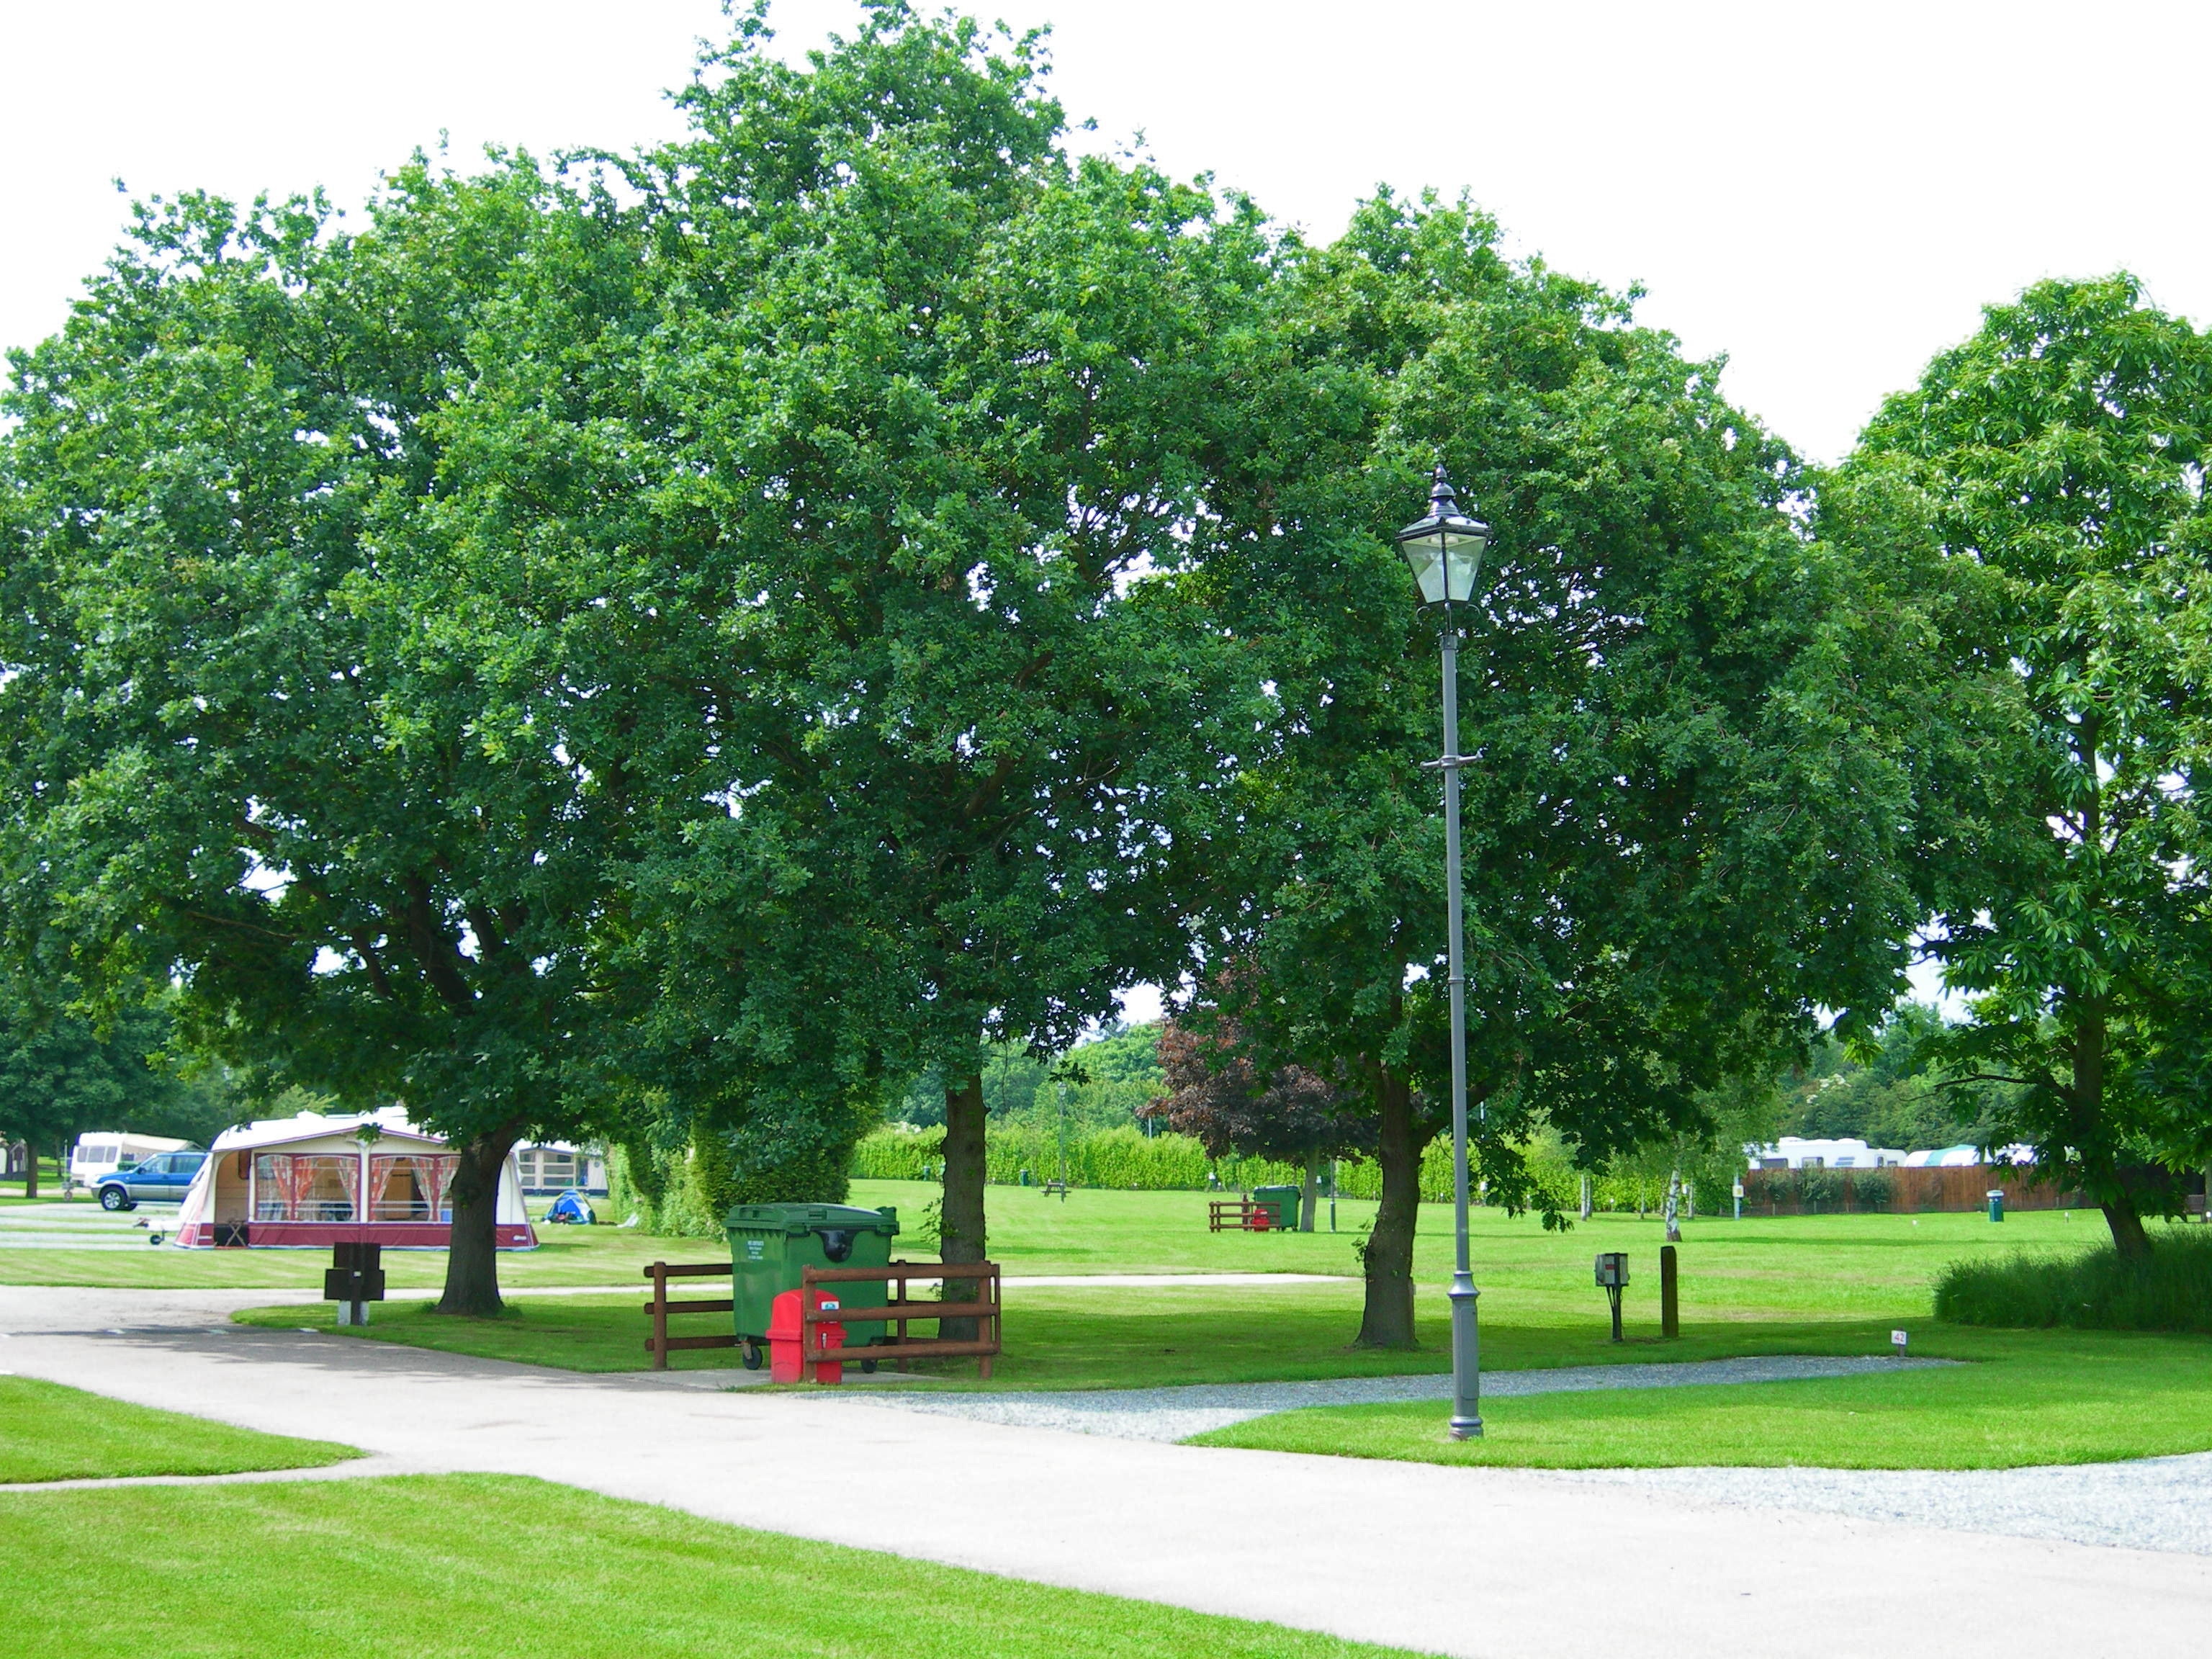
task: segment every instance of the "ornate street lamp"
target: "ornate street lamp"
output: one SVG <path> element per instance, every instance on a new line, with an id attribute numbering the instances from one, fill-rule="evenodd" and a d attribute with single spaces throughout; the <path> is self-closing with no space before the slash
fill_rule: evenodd
<path id="1" fill-rule="evenodd" d="M 1472 1282 L 1469 1240 L 1465 987 L 1460 830 L 1460 756 L 1457 726 L 1457 659 L 1461 614 L 1471 610 L 1490 526 L 1462 513 L 1441 463 L 1434 470 L 1429 514 L 1398 532 L 1397 539 L 1422 595 L 1421 612 L 1440 620 L 1443 753 L 1438 761 L 1423 763 L 1444 774 L 1455 1263 L 1449 1291 L 1454 1407 L 1449 1431 L 1455 1440 L 1480 1436 L 1477 1290 Z"/>

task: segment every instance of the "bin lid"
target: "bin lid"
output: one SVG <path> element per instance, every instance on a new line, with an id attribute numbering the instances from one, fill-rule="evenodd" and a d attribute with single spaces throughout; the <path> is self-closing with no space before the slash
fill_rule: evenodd
<path id="1" fill-rule="evenodd" d="M 869 1209 L 832 1204 L 765 1203 L 735 1206 L 726 1217 L 725 1228 L 732 1231 L 779 1233 L 792 1237 L 828 1231 L 872 1231 L 895 1237 L 899 1231 L 895 1208 Z"/>

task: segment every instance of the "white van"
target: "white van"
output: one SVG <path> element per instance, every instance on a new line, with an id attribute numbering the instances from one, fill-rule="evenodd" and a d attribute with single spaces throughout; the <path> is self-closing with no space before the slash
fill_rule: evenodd
<path id="1" fill-rule="evenodd" d="M 157 1155 L 189 1147 L 192 1144 L 187 1140 L 115 1132 L 88 1132 L 81 1135 L 73 1150 L 66 1176 L 68 1183 L 89 1189 L 96 1186 L 100 1180 L 120 1168 Z"/>

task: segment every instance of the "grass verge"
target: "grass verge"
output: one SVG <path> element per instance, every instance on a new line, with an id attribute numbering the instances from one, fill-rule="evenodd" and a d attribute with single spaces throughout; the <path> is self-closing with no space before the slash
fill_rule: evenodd
<path id="1" fill-rule="evenodd" d="M 1996 1226 L 1978 1214 L 1701 1218 L 1687 1223 L 1681 1259 L 1685 1319 L 1865 1319 L 1927 1312 L 1929 1284 L 1951 1261 L 2001 1258 L 2020 1249 L 2068 1252 L 2106 1234 L 2094 1212 L 2018 1212 Z M 1065 1203 L 1032 1189 L 992 1188 L 987 1192 L 990 1253 L 1012 1275 L 1259 1271 L 1357 1276 L 1356 1244 L 1375 1206 L 1347 1200 L 1340 1206 L 1340 1232 L 1305 1234 L 1209 1233 L 1206 1194 L 1075 1191 Z M 175 1206 L 145 1206 L 135 1216 L 105 1217 L 89 1202 L 46 1206 L 0 1209 L 0 1283 L 185 1288 L 258 1285 L 319 1288 L 328 1251 L 147 1249 L 134 1220 L 173 1227 Z M 1655 1311 L 1659 1218 L 1601 1213 L 1565 1234 L 1546 1233 L 1537 1218 L 1483 1207 L 1470 1220 L 1485 1317 L 1510 1302 L 1516 1322 L 1559 1323 L 1602 1318 L 1603 1298 L 1590 1282 L 1593 1252 L 1623 1250 L 1632 1255 L 1631 1318 Z M 500 1281 L 507 1287 L 644 1286 L 641 1269 L 652 1261 L 727 1260 L 720 1239 L 659 1238 L 625 1228 L 538 1226 L 539 1249 L 500 1255 Z M 1449 1207 L 1430 1204 L 1421 1209 L 1414 1271 L 1424 1285 L 1448 1279 L 1452 1248 Z M 429 1293 L 443 1282 L 443 1251 L 388 1251 L 383 1258 L 392 1290 Z M 910 1227 L 937 1191 L 921 1182 L 855 1182 L 850 1200 L 864 1206 L 894 1205 Z M 928 1260 L 935 1251 L 908 1235 L 897 1241 L 896 1254 Z M 59 1230 L 112 1248 L 73 1249 L 52 1238 Z M 77 1224 L 55 1229 L 42 1224 L 53 1213 Z"/>
<path id="2" fill-rule="evenodd" d="M 1358 1286 L 1286 1285 L 1279 1286 L 1035 1287 L 1008 1292 L 1004 1353 L 988 1385 L 976 1381 L 973 1362 L 945 1362 L 947 1386 L 1011 1390 L 1109 1388 L 1437 1373 L 1449 1369 L 1448 1325 L 1440 1295 L 1424 1298 L 1434 1311 L 1417 1324 L 1423 1346 L 1412 1352 L 1359 1350 L 1347 1346 L 1360 1310 Z M 239 1313 L 241 1322 L 279 1328 L 307 1328 L 453 1352 L 597 1373 L 647 1367 L 642 1297 L 574 1297 L 520 1300 L 497 1320 L 455 1319 L 430 1313 L 430 1303 L 394 1301 L 376 1308 L 366 1329 L 337 1328 L 328 1304 L 277 1306 Z M 1761 1353 L 1886 1354 L 1890 1326 L 1864 1322 L 1725 1322 L 1693 1328 L 1686 1338 L 1662 1344 L 1650 1326 L 1631 1326 L 1632 1341 L 1612 1345 L 1602 1317 L 1522 1325 L 1487 1318 L 1483 1334 L 1485 1364 L 1495 1369 L 1708 1358 Z M 738 1370 L 736 1349 L 673 1353 L 675 1369 Z M 727 1327 L 704 1316 L 677 1328 L 705 1334 Z"/>
<path id="3" fill-rule="evenodd" d="M 2069 1255 L 2035 1253 L 1953 1262 L 1937 1277 L 1933 1295 L 1937 1317 L 1958 1324 L 1996 1327 L 2212 1332 L 2212 1237 L 2203 1231 L 2167 1228 L 2152 1234 L 2152 1255 L 2145 1261 L 2124 1261 L 2110 1244 Z"/>
<path id="4" fill-rule="evenodd" d="M 198 1489 L 147 1488 L 0 1497 L 0 1582 L 8 1584 L 9 1650 L 27 1659 L 142 1659 L 300 1652 L 331 1659 L 407 1653 L 429 1659 L 501 1659 L 525 1651 L 574 1659 L 698 1659 L 702 1656 L 1034 1659 L 1077 1653 L 1101 1659 L 1383 1659 L 1401 1650 L 745 1529 L 534 1480 L 495 1476 L 441 1476 Z M 159 1618 L 91 1618 L 85 1584 L 129 1584 L 134 1607 L 160 1608 Z"/>
<path id="5" fill-rule="evenodd" d="M 1194 1443 L 1435 1463 L 1549 1468 L 1721 1466 L 1800 1466 L 1855 1468 L 1984 1468 L 2123 1460 L 2212 1449 L 2212 1389 L 2204 1386 L 2212 1344 L 2192 1337 L 1950 1330 L 1915 1335 L 1914 1350 L 1976 1363 L 1846 1378 L 1490 1399 L 1484 1402 L 1485 1437 L 1457 1443 L 1445 1437 L 1445 1408 L 1438 1402 L 1322 1408 L 1273 1414 L 1198 1437 Z"/>
<path id="6" fill-rule="evenodd" d="M 37 1379 L 0 1375 L 0 1483 L 154 1475 L 198 1475 L 325 1466 L 362 1455 L 342 1444 L 269 1435 L 203 1419 L 142 1407 Z"/>

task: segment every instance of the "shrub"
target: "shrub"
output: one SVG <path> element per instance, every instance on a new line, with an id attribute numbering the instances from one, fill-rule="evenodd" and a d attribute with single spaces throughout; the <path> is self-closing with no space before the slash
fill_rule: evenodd
<path id="1" fill-rule="evenodd" d="M 2212 1238 L 2204 1232 L 2170 1229 L 2154 1237 L 2152 1255 L 2143 1262 L 2124 1261 L 2110 1244 L 2071 1255 L 2016 1255 L 1996 1260 L 1954 1262 L 1939 1275 L 1934 1290 L 1936 1317 L 1949 1322 L 1982 1326 L 2212 1332 Z"/>
<path id="2" fill-rule="evenodd" d="M 1806 1212 L 1814 1213 L 1839 1207 L 1844 1191 L 1844 1178 L 1840 1173 L 1823 1168 L 1808 1168 L 1798 1171 L 1796 1183 L 1800 1204 Z"/>
<path id="3" fill-rule="evenodd" d="M 1893 1178 L 1886 1173 L 1876 1170 L 1858 1173 L 1853 1177 L 1851 1185 L 1856 1203 L 1862 1208 L 1877 1210 L 1886 1208 L 1893 1195 L 1894 1185 Z"/>

